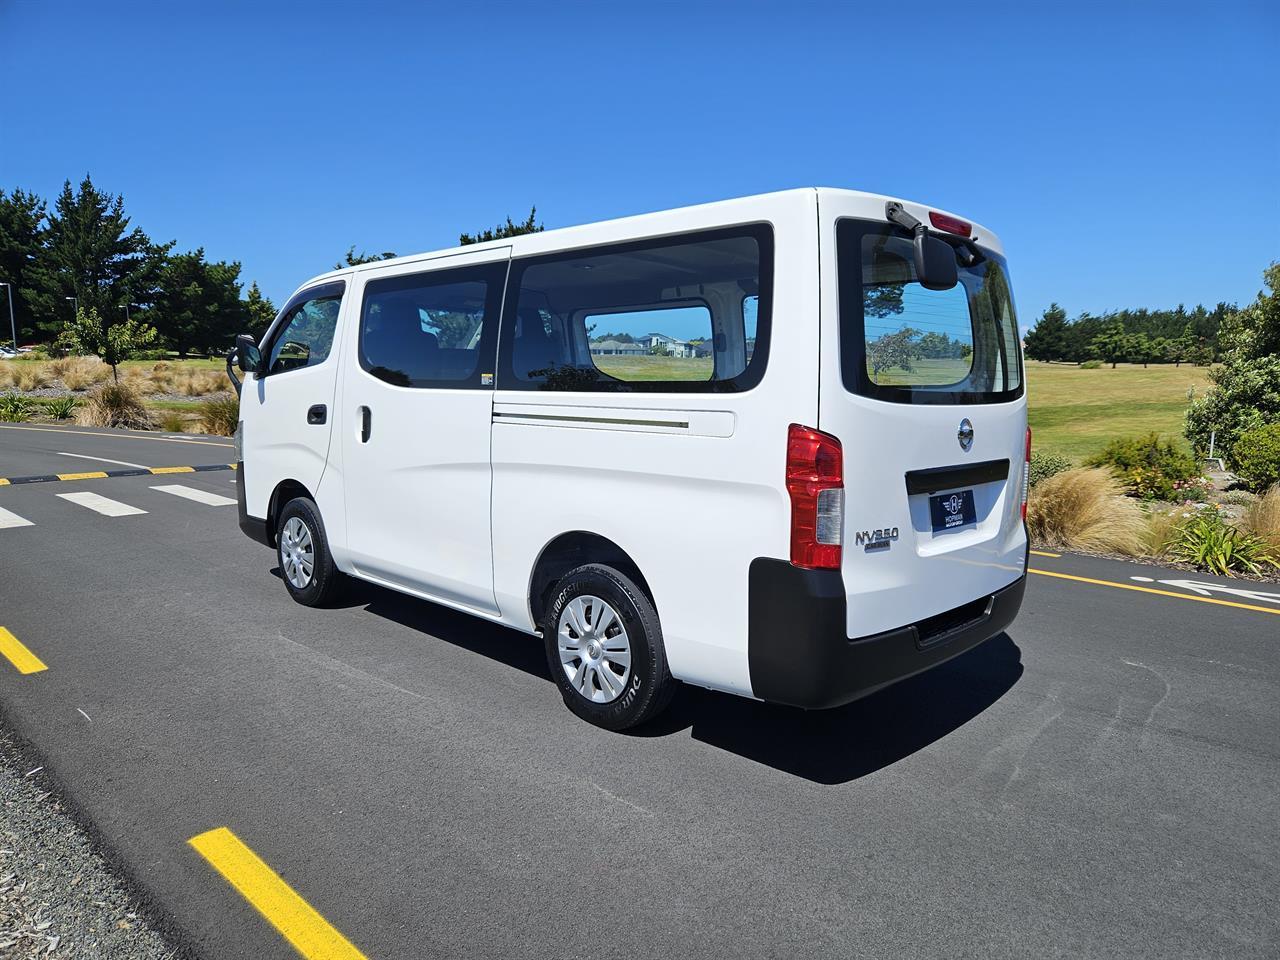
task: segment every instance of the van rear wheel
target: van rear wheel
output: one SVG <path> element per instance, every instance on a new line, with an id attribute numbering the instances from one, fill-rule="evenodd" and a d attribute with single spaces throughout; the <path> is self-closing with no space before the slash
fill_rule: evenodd
<path id="1" fill-rule="evenodd" d="M 288 501 L 279 514 L 276 533 L 277 551 L 281 574 L 288 592 L 295 601 L 307 606 L 323 606 L 335 599 L 343 576 L 335 565 L 329 550 L 324 527 L 316 504 L 308 498 L 299 497 Z"/>
<path id="2" fill-rule="evenodd" d="M 657 613 L 648 597 L 628 577 L 608 565 L 588 564 L 572 570 L 557 583 L 542 628 L 549 667 L 568 708 L 580 717 L 606 729 L 619 730 L 643 723 L 660 713 L 670 701 L 676 683 L 669 672 Z"/>

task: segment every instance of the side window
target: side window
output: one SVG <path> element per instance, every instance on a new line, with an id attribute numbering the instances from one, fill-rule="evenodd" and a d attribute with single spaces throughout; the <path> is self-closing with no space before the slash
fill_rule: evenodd
<path id="1" fill-rule="evenodd" d="M 587 314 L 584 319 L 590 339 L 590 359 L 598 371 L 621 380 L 655 380 L 708 381 L 714 376 L 712 316 L 710 309 L 703 305 L 601 314 Z"/>
<path id="2" fill-rule="evenodd" d="M 766 359 L 772 292 L 772 232 L 767 225 L 753 225 L 513 261 L 499 356 L 499 386 L 505 389 L 561 391 L 729 391 L 748 389 L 760 380 Z"/>
<path id="3" fill-rule="evenodd" d="M 359 341 L 359 360 L 362 368 L 378 379 L 400 387 L 451 387 L 486 386 L 491 383 L 493 346 L 506 266 L 505 262 L 369 280 L 365 286 Z"/>
<path id="4" fill-rule="evenodd" d="M 339 281 L 311 291 L 306 291 L 287 307 L 284 321 L 275 334 L 267 353 L 267 374 L 272 375 L 320 364 L 329 356 L 333 343 L 344 284 Z"/>

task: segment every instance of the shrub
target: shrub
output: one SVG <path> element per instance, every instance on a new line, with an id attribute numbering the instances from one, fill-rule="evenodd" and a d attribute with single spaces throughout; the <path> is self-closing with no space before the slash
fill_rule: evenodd
<path id="1" fill-rule="evenodd" d="M 186 420 L 181 413 L 174 411 L 165 411 L 161 413 L 160 425 L 160 429 L 169 433 L 178 433 L 185 432 Z"/>
<path id="2" fill-rule="evenodd" d="M 1186 414 L 1185 434 L 1199 454 L 1206 451 L 1212 434 L 1216 433 L 1216 447 L 1225 458 L 1234 459 L 1235 447 L 1245 432 L 1280 419 L 1280 265 L 1278 261 L 1263 271 L 1266 288 L 1251 305 L 1227 313 L 1222 322 L 1218 340 L 1224 349 L 1223 363 L 1208 373 L 1213 385 L 1205 395 L 1193 401 Z"/>
<path id="3" fill-rule="evenodd" d="M 1120 479 L 1131 493 L 1144 499 L 1160 499 L 1165 500 L 1186 499 L 1187 482 L 1199 477 L 1200 471 L 1194 458 L 1181 450 L 1170 441 L 1162 441 L 1155 432 L 1140 437 L 1118 438 L 1109 442 L 1102 452 L 1085 462 L 1090 466 L 1108 466 L 1114 469 Z"/>
<path id="4" fill-rule="evenodd" d="M 1241 520 L 1241 528 L 1251 535 L 1267 541 L 1276 553 L 1280 555 L 1280 484 L 1272 487 L 1250 505 Z"/>
<path id="5" fill-rule="evenodd" d="M 48 399 L 44 401 L 44 405 L 49 415 L 55 419 L 69 419 L 79 403 L 76 398 L 68 395 Z"/>
<path id="6" fill-rule="evenodd" d="M 84 390 L 96 383 L 106 380 L 110 375 L 110 367 L 97 357 L 73 357 L 53 362 L 62 365 L 60 372 L 55 372 L 67 389 L 74 390 Z"/>
<path id="7" fill-rule="evenodd" d="M 1264 568 L 1277 566 L 1277 559 L 1271 544 L 1259 537 L 1230 525 L 1215 508 L 1201 511 L 1178 526 L 1169 545 L 1169 554 L 1174 560 L 1192 564 L 1216 574 L 1230 576 L 1237 572 L 1260 574 Z"/>
<path id="8" fill-rule="evenodd" d="M 138 429 L 152 429 L 152 419 L 138 392 L 126 382 L 104 384 L 93 391 L 76 418 L 80 423 L 93 426 Z"/>
<path id="9" fill-rule="evenodd" d="M 233 436 L 239 417 L 239 399 L 231 394 L 212 398 L 201 403 L 199 407 L 201 427 L 204 432 L 224 436 Z"/>
<path id="10" fill-rule="evenodd" d="M 1103 365 L 1103 361 L 1099 359 L 1091 359 L 1084 361 L 1079 365 L 1081 369 L 1100 369 Z"/>
<path id="11" fill-rule="evenodd" d="M 28 419 L 34 405 L 30 399 L 19 394 L 10 392 L 0 396 L 0 421 L 9 422 L 19 422 Z"/>
<path id="12" fill-rule="evenodd" d="M 1280 421 L 1243 432 L 1232 451 L 1232 463 L 1240 477 L 1255 491 L 1265 490 L 1280 482 Z"/>
<path id="13" fill-rule="evenodd" d="M 1030 491 L 1027 514 L 1028 527 L 1034 542 L 1046 546 L 1139 555 L 1143 549 L 1146 531 L 1146 519 L 1141 506 L 1126 497 L 1115 478 L 1108 470 L 1100 468 L 1076 468 L 1059 473 L 1042 481 Z"/>
<path id="14" fill-rule="evenodd" d="M 12 382 L 19 390 L 28 391 L 34 391 L 47 385 L 51 379 L 47 364 L 9 361 L 15 365 L 11 377 Z"/>
<path id="15" fill-rule="evenodd" d="M 1072 465 L 1069 459 L 1060 455 L 1033 450 L 1029 471 L 1029 482 L 1032 487 L 1050 477 L 1070 469 Z"/>
<path id="16" fill-rule="evenodd" d="M 1229 490 L 1221 495 L 1219 499 L 1221 503 L 1229 505 L 1242 506 L 1248 506 L 1254 503 L 1258 499 L 1255 495 L 1243 490 Z"/>
<path id="17" fill-rule="evenodd" d="M 1188 518 L 1189 514 L 1180 509 L 1173 510 L 1159 510 L 1152 513 L 1147 517 L 1147 523 L 1143 538 L 1144 545 L 1143 556 L 1162 557 L 1166 555 L 1182 520 Z"/>

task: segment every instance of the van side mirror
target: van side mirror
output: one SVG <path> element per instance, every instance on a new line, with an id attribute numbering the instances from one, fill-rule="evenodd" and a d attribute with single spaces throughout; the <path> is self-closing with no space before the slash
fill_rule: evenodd
<path id="1" fill-rule="evenodd" d="M 921 285 L 930 290 L 948 290 L 955 286 L 958 281 L 958 276 L 956 252 L 952 246 L 923 230 L 917 230 L 914 235 L 914 259 L 916 275 Z"/>
<path id="2" fill-rule="evenodd" d="M 262 363 L 262 355 L 252 336 L 247 334 L 242 334 L 237 337 L 236 344 L 236 350 L 237 364 L 242 372 L 259 374 Z"/>

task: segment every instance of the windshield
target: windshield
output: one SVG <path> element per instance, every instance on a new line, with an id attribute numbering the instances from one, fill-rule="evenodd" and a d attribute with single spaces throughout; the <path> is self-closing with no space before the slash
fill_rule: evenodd
<path id="1" fill-rule="evenodd" d="M 837 223 L 843 379 L 847 390 L 878 399 L 910 403 L 976 403 L 1009 401 L 1022 395 L 1022 371 L 1015 312 L 1004 258 L 983 248 L 981 260 L 969 266 L 958 264 L 959 282 L 949 290 L 929 290 L 917 281 L 910 237 L 904 230 L 883 222 L 842 219 Z"/>

